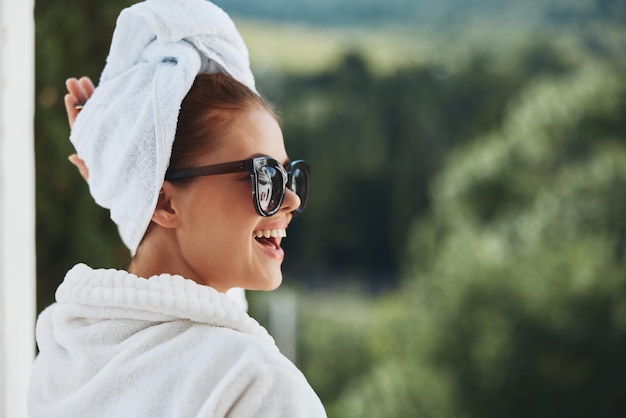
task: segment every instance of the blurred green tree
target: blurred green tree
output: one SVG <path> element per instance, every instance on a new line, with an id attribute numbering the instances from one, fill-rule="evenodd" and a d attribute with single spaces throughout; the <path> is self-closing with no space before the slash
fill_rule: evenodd
<path id="1" fill-rule="evenodd" d="M 328 285 L 337 280 L 357 280 L 375 290 L 394 287 L 406 247 L 408 226 L 413 218 L 430 210 L 429 183 L 449 151 L 496 127 L 501 122 L 507 101 L 524 87 L 526 82 L 539 74 L 564 74 L 572 67 L 559 51 L 549 45 L 539 44 L 524 48 L 515 58 L 519 64 L 514 71 L 498 72 L 491 55 L 477 52 L 469 64 L 443 76 L 440 69 L 430 66 L 418 66 L 399 70 L 389 75 L 379 76 L 372 73 L 362 57 L 355 53 L 347 54 L 337 67 L 322 74 L 286 77 L 273 89 L 290 155 L 305 155 L 314 168 L 310 211 L 291 226 L 290 237 L 285 243 L 289 255 L 285 262 L 285 271 L 305 281 Z"/>
<path id="2" fill-rule="evenodd" d="M 380 361 L 339 399 L 332 411 L 336 417 L 370 416 L 495 417 L 548 417 L 557 415 L 619 417 L 626 408 L 623 352 L 626 348 L 626 222 L 623 216 L 626 210 L 626 89 L 619 71 L 593 65 L 567 77 L 537 79 L 510 108 L 500 129 L 452 153 L 433 188 L 433 214 L 415 223 L 407 268 L 406 316 L 394 326 L 401 327 L 389 348 L 378 353 Z"/>

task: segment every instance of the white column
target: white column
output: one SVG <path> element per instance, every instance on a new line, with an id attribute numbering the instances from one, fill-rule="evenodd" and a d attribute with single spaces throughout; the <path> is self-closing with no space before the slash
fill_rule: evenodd
<path id="1" fill-rule="evenodd" d="M 269 330 L 281 352 L 294 363 L 297 361 L 297 299 L 295 293 L 288 289 L 280 288 L 269 293 L 269 311 L 268 326 Z"/>
<path id="2" fill-rule="evenodd" d="M 35 230 L 33 119 L 34 113 L 34 0 L 0 0 L 0 417 L 9 418 L 27 417 L 26 398 L 29 375 L 35 351 L 34 339 L 35 297 Z"/>

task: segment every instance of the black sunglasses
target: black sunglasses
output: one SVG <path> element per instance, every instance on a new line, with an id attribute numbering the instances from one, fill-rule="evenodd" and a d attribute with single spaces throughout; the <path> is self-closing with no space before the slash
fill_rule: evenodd
<path id="1" fill-rule="evenodd" d="M 299 160 L 291 162 L 287 171 L 276 159 L 264 156 L 249 159 L 175 171 L 166 173 L 165 180 L 171 181 L 200 176 L 206 176 L 242 172 L 249 172 L 251 178 L 253 203 L 258 214 L 265 217 L 274 215 L 280 208 L 284 198 L 286 187 L 297 194 L 301 202 L 300 206 L 293 211 L 294 215 L 301 214 L 304 210 L 308 199 L 310 167 L 305 161 Z"/>

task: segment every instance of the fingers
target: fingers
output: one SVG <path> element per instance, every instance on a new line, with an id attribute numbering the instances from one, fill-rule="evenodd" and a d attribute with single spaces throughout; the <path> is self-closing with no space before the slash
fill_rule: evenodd
<path id="1" fill-rule="evenodd" d="M 89 176 L 88 169 L 83 160 L 79 158 L 77 154 L 73 154 L 68 157 L 68 158 L 71 163 L 76 166 L 80 174 L 84 179 L 86 181 L 87 181 Z"/>
<path id="2" fill-rule="evenodd" d="M 92 81 L 89 77 L 84 76 L 79 79 L 79 83 L 86 95 L 85 101 L 90 98 L 93 93 L 95 89 L 95 87 Z"/>
<path id="3" fill-rule="evenodd" d="M 75 97 L 68 93 L 64 96 L 64 100 L 66 112 L 68 117 L 68 122 L 71 129 L 79 111 L 76 107 L 79 103 Z"/>
<path id="4" fill-rule="evenodd" d="M 91 96 L 95 90 L 95 86 L 89 77 L 81 77 L 80 79 L 74 78 L 70 78 L 66 80 L 66 87 L 68 91 L 64 98 L 64 103 L 68 117 L 68 121 L 71 128 L 81 108 L 80 106 L 84 104 Z"/>
<path id="5" fill-rule="evenodd" d="M 92 95 L 95 88 L 92 82 L 89 77 L 84 77 L 84 76 L 79 79 L 75 78 L 69 78 L 66 82 L 66 86 L 68 93 L 76 99 L 78 103 L 85 103 L 90 96 Z"/>

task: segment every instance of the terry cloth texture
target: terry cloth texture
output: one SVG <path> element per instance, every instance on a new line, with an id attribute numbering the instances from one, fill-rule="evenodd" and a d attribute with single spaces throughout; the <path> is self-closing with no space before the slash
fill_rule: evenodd
<path id="1" fill-rule="evenodd" d="M 108 57 L 96 90 L 76 119 L 70 138 L 78 154 L 89 170 L 89 186 L 91 194 L 99 205 L 110 210 L 111 219 L 117 224 L 122 240 L 134 255 L 151 219 L 169 162 L 181 103 L 198 73 L 227 73 L 255 92 L 255 81 L 249 66 L 248 51 L 232 20 L 222 9 L 205 0 L 147 0 L 123 10 L 118 18 Z"/>
<path id="2" fill-rule="evenodd" d="M 56 293 L 57 302 L 41 313 L 37 325 L 37 340 L 40 351 L 34 365 L 29 393 L 29 416 L 33 418 L 76 417 L 207 417 L 314 418 L 326 416 L 320 401 L 300 371 L 280 353 L 268 332 L 224 294 L 181 277 L 165 274 L 146 279 L 118 270 L 94 270 L 82 263 L 70 270 Z"/>

